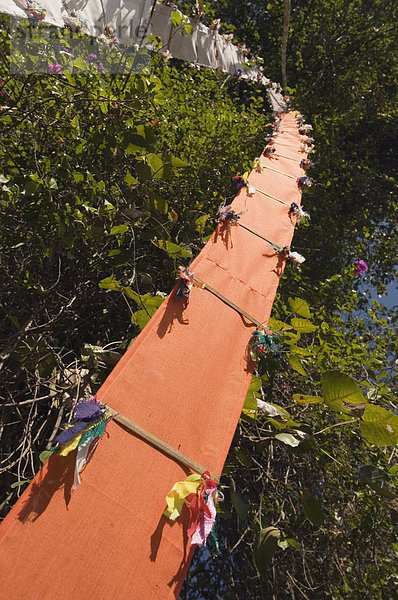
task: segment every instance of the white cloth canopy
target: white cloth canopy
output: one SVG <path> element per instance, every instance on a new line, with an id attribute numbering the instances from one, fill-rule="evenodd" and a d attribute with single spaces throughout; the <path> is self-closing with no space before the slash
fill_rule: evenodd
<path id="1" fill-rule="evenodd" d="M 153 0 L 41 0 L 37 3 L 33 0 L 0 0 L 0 11 L 14 17 L 22 18 L 27 16 L 26 10 L 38 6 L 46 10 L 44 22 L 61 27 L 73 18 L 77 18 L 83 23 L 82 30 L 91 36 L 98 37 L 105 32 L 105 25 L 122 44 L 141 44 L 148 35 L 153 34 L 162 40 L 162 51 L 169 50 L 173 57 L 186 61 L 252 80 L 267 87 L 269 99 L 274 112 L 284 112 L 287 106 L 278 86 L 265 77 L 260 69 L 248 66 L 242 51 L 215 30 L 207 27 L 195 19 L 183 17 L 184 21 L 192 27 L 192 34 L 188 34 L 182 26 L 176 27 L 171 23 L 171 15 L 175 8 L 171 6 L 158 3 L 154 4 Z"/>

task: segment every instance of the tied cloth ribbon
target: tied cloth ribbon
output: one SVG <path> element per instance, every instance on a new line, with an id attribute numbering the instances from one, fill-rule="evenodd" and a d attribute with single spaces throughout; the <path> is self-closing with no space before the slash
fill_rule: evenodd
<path id="1" fill-rule="evenodd" d="M 191 524 L 187 532 L 192 544 L 199 545 L 206 545 L 206 541 L 214 526 L 216 517 L 216 504 L 219 500 L 218 483 L 212 480 L 208 471 L 206 471 L 201 475 L 196 473 L 188 476 L 186 480 L 175 483 L 173 487 L 166 498 L 167 507 L 164 513 L 164 515 L 173 521 L 180 517 L 184 506 L 188 507 L 190 514 L 190 518 Z"/>
<path id="2" fill-rule="evenodd" d="M 80 402 L 76 405 L 75 414 L 75 421 L 67 426 L 55 439 L 57 445 L 51 450 L 59 452 L 60 456 L 66 456 L 71 452 L 77 448 L 76 461 L 73 486 L 72 491 L 74 491 L 81 482 L 80 477 L 80 473 L 92 456 L 99 441 L 104 434 L 107 424 L 112 417 L 112 414 L 107 412 L 106 406 L 97 401 L 95 397 Z"/>
<path id="3" fill-rule="evenodd" d="M 180 266 L 179 269 L 180 273 L 180 277 L 178 287 L 175 294 L 175 299 L 182 299 L 184 304 L 184 308 L 188 307 L 190 293 L 193 285 L 194 275 L 190 270 L 189 267 L 187 268 Z"/>
<path id="4" fill-rule="evenodd" d="M 16 0 L 16 4 L 25 10 L 28 19 L 33 22 L 42 21 L 46 18 L 46 9 L 42 6 L 33 0 Z"/>
<path id="5" fill-rule="evenodd" d="M 263 328 L 257 328 L 252 334 L 251 341 L 250 339 L 251 347 L 250 353 L 252 360 L 257 361 L 261 354 L 267 355 L 272 353 L 277 356 L 279 354 L 280 348 L 279 339 L 276 334 L 275 334 L 269 330 L 267 331 Z"/>

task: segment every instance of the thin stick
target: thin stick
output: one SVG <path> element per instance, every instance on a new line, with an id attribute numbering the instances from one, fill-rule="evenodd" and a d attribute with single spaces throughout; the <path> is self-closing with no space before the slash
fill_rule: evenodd
<path id="1" fill-rule="evenodd" d="M 187 457 L 183 454 L 144 429 L 140 427 L 124 416 L 118 413 L 113 409 L 107 405 L 107 410 L 112 414 L 113 420 L 122 426 L 130 432 L 136 435 L 157 449 L 177 462 L 191 470 L 195 473 L 202 474 L 207 470 L 197 462 Z M 213 474 L 211 474 L 211 478 L 218 481 L 219 478 Z"/>
<path id="2" fill-rule="evenodd" d="M 281 174 L 285 176 L 296 180 L 297 178 L 297 177 L 283 172 L 268 166 L 264 165 L 263 168 L 270 170 L 277 173 Z"/>
<path id="3" fill-rule="evenodd" d="M 236 226 L 237 225 L 245 229 L 255 235 L 259 237 L 270 244 L 276 249 L 281 249 L 281 246 L 278 245 L 273 242 L 260 233 L 257 232 L 248 226 L 243 224 L 244 223 L 236 222 Z"/>
<path id="4" fill-rule="evenodd" d="M 291 206 L 291 202 L 290 204 L 284 201 L 269 194 L 259 189 L 255 188 L 256 191 L 279 202 L 287 206 Z"/>
<path id="5" fill-rule="evenodd" d="M 200 284 L 201 289 L 206 289 L 225 303 L 235 310 L 240 314 L 244 316 L 255 325 L 258 327 L 262 325 L 262 323 L 250 315 L 245 311 L 231 301 L 216 290 L 194 275 L 193 280 Z"/>

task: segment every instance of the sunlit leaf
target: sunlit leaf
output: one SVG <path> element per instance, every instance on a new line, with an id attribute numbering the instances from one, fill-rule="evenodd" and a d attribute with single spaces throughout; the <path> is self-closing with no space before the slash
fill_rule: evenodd
<path id="1" fill-rule="evenodd" d="M 297 331 L 301 333 L 309 333 L 315 331 L 317 328 L 316 324 L 315 326 L 310 320 L 294 317 L 291 319 L 291 323 L 293 327 Z"/>
<path id="2" fill-rule="evenodd" d="M 260 530 L 259 535 L 254 547 L 253 554 L 254 563 L 260 575 L 265 579 L 267 576 L 267 568 L 271 563 L 274 555 L 278 547 L 278 542 L 280 539 L 281 533 L 279 529 L 271 526 Z"/>
<path id="3" fill-rule="evenodd" d="M 338 371 L 328 371 L 323 374 L 322 379 L 322 393 L 324 402 L 335 410 L 348 414 L 349 412 L 343 403 L 351 404 L 362 403 L 366 400 L 358 386 L 352 378 Z"/>
<path id="4" fill-rule="evenodd" d="M 293 299 L 289 297 L 288 300 L 290 306 L 294 312 L 300 316 L 305 318 L 308 319 L 312 316 L 308 302 L 299 298 L 295 298 Z"/>

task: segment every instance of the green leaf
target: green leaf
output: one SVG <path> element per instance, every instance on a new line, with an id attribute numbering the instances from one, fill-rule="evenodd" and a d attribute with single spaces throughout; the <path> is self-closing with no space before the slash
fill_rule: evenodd
<path id="1" fill-rule="evenodd" d="M 187 168 L 191 166 L 190 164 L 177 157 L 173 156 L 170 156 L 169 159 L 171 163 L 172 167 L 177 168 Z"/>
<path id="2" fill-rule="evenodd" d="M 79 182 L 84 181 L 85 178 L 83 174 L 79 172 L 74 172 L 73 175 L 73 177 L 76 183 L 81 183 Z"/>
<path id="3" fill-rule="evenodd" d="M 294 401 L 300 404 L 314 404 L 319 403 L 323 401 L 323 398 L 319 396 L 315 396 L 302 394 L 293 394 L 293 397 Z"/>
<path id="4" fill-rule="evenodd" d="M 173 258 L 182 257 L 192 257 L 192 252 L 188 249 L 182 246 L 173 243 L 167 240 L 156 240 L 151 240 L 153 244 L 166 252 Z"/>
<path id="5" fill-rule="evenodd" d="M 255 544 L 253 554 L 254 563 L 260 575 L 266 580 L 267 575 L 267 568 L 271 563 L 274 555 L 278 547 L 278 543 L 280 539 L 281 533 L 278 528 L 272 526 L 260 530 L 259 536 Z"/>
<path id="6" fill-rule="evenodd" d="M 182 13 L 179 11 L 172 11 L 170 18 L 171 22 L 174 25 L 172 26 L 178 27 L 180 24 L 182 20 Z"/>
<path id="7" fill-rule="evenodd" d="M 136 325 L 142 329 L 145 327 L 155 313 L 158 308 L 151 307 L 147 307 L 149 308 L 139 310 L 134 313 L 131 317 L 131 323 Z"/>
<path id="8" fill-rule="evenodd" d="M 289 353 L 288 358 L 290 364 L 295 371 L 304 376 L 308 376 L 302 365 L 300 359 L 295 356 Z"/>
<path id="9" fill-rule="evenodd" d="M 23 485 L 31 483 L 32 480 L 22 480 L 24 481 L 19 481 L 15 482 L 10 485 L 10 488 L 14 489 L 19 487 Z"/>
<path id="10" fill-rule="evenodd" d="M 262 379 L 254 375 L 253 376 L 249 386 L 242 412 L 251 418 L 256 420 L 257 406 L 257 400 L 260 396 L 259 391 L 261 389 Z"/>
<path id="11" fill-rule="evenodd" d="M 242 465 L 248 468 L 250 468 L 253 464 L 253 462 L 250 456 L 245 453 L 240 447 L 234 447 L 234 452 L 237 458 Z"/>
<path id="12" fill-rule="evenodd" d="M 151 190 L 148 194 L 150 202 L 151 207 L 158 211 L 159 213 L 163 214 L 167 214 L 168 210 L 168 201 L 156 193 L 152 191 Z"/>
<path id="13" fill-rule="evenodd" d="M 362 403 L 366 401 L 360 389 L 352 378 L 338 371 L 328 371 L 323 374 L 322 379 L 322 388 L 323 402 L 335 410 L 349 414 L 349 410 L 345 407 L 344 403 L 353 404 Z"/>
<path id="14" fill-rule="evenodd" d="M 315 331 L 318 327 L 315 325 L 310 321 L 306 319 L 298 318 L 294 317 L 291 319 L 291 323 L 293 327 L 297 331 L 301 333 L 309 333 Z"/>
<path id="15" fill-rule="evenodd" d="M 39 456 L 39 460 L 44 464 L 50 457 L 53 453 L 53 451 L 51 450 L 47 450 L 42 452 L 41 452 Z"/>
<path id="16" fill-rule="evenodd" d="M 139 183 L 138 179 L 137 179 L 131 175 L 130 171 L 128 170 L 127 172 L 124 180 L 127 185 L 131 187 L 131 186 L 139 184 Z"/>
<path id="17" fill-rule="evenodd" d="M 311 318 L 311 314 L 310 309 L 308 302 L 299 298 L 295 298 L 293 299 L 289 297 L 288 300 L 290 306 L 294 312 L 300 316 L 305 318 L 307 319 Z"/>
<path id="18" fill-rule="evenodd" d="M 162 155 L 158 154 L 149 154 L 146 159 L 148 164 L 151 168 L 154 179 L 163 179 L 167 180 L 172 178 L 172 169 L 170 163 L 167 162 L 167 158 Z"/>
<path id="19" fill-rule="evenodd" d="M 301 440 L 300 440 L 294 436 L 288 433 L 279 433 L 274 436 L 274 437 L 285 444 L 290 446 L 295 447 L 299 445 Z"/>
<path id="20" fill-rule="evenodd" d="M 73 61 L 73 65 L 78 69 L 83 70 L 87 70 L 87 65 L 81 56 L 75 60 Z"/>
<path id="21" fill-rule="evenodd" d="M 125 234 L 128 230 L 129 229 L 127 225 L 123 224 L 120 225 L 112 227 L 111 232 L 110 230 L 110 235 L 114 235 L 116 236 Z"/>
<path id="22" fill-rule="evenodd" d="M 290 325 L 283 322 L 272 317 L 270 317 L 268 322 L 268 326 L 274 331 L 286 331 L 292 329 Z"/>
<path id="23" fill-rule="evenodd" d="M 230 492 L 231 501 L 236 513 L 240 519 L 244 520 L 246 517 L 249 509 L 249 505 L 244 497 L 239 493 L 232 489 Z"/>
<path id="24" fill-rule="evenodd" d="M 309 490 L 303 490 L 301 499 L 305 513 L 310 522 L 315 526 L 319 528 L 324 523 L 325 517 L 320 504 L 316 498 L 311 494 Z"/>
<path id="25" fill-rule="evenodd" d="M 361 435 L 371 444 L 382 447 L 398 444 L 398 416 L 383 407 L 371 404 L 367 404 L 360 425 Z"/>
<path id="26" fill-rule="evenodd" d="M 358 470 L 358 476 L 362 479 L 367 483 L 373 483 L 376 481 L 384 479 L 384 474 L 382 470 L 372 465 L 362 465 Z"/>
<path id="27" fill-rule="evenodd" d="M 116 280 L 116 278 L 112 275 L 104 279 L 99 282 L 99 287 L 103 289 L 107 289 L 115 291 L 119 291 L 121 287 L 121 286 L 120 282 Z"/>
<path id="28" fill-rule="evenodd" d="M 210 215 L 206 214 L 207 215 L 203 215 L 195 220 L 195 230 L 201 234 L 203 234 L 207 220 L 210 218 Z"/>

